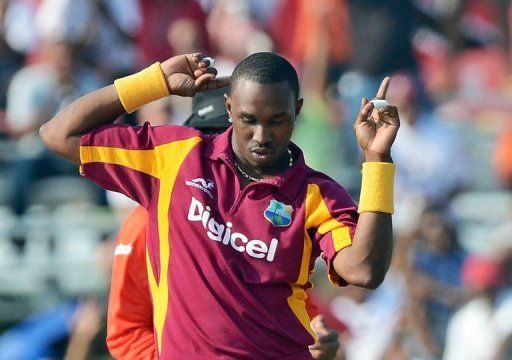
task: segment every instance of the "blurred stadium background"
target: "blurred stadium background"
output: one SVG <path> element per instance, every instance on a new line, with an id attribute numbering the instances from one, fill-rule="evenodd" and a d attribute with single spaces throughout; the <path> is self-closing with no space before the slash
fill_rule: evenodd
<path id="1" fill-rule="evenodd" d="M 310 165 L 336 178 L 358 199 L 361 157 L 351 127 L 362 97 L 372 98 L 383 76 L 393 75 L 388 100 L 399 107 L 402 124 L 392 155 L 397 165 L 394 261 L 385 283 L 374 292 L 350 287 L 339 290 L 327 284 L 322 264 L 318 263 L 312 295 L 341 337 L 340 359 L 512 359 L 512 101 L 511 2 L 506 0 L 21 0 L 0 0 L 0 359 L 62 358 L 67 348 L 69 358 L 80 358 L 88 347 L 92 358 L 108 358 L 104 342 L 104 321 L 113 235 L 132 204 L 118 195 L 107 193 L 79 177 L 77 168 L 45 151 L 36 130 L 63 106 L 83 94 L 172 55 L 200 51 L 213 55 L 221 75 L 229 74 L 237 62 L 255 51 L 274 51 L 289 58 L 299 71 L 305 103 L 295 136 Z M 170 98 L 149 105 L 121 121 L 128 123 L 180 124 L 190 114 L 190 99 Z"/>

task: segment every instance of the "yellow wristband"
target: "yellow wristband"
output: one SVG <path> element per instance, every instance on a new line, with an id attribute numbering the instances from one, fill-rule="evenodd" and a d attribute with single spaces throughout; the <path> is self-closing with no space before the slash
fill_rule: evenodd
<path id="1" fill-rule="evenodd" d="M 133 112 L 142 106 L 151 102 L 170 95 L 166 80 L 159 62 L 158 62 L 139 72 L 129 76 L 115 80 L 114 85 L 124 109 L 129 113 Z"/>
<path id="2" fill-rule="evenodd" d="M 358 213 L 369 212 L 381 212 L 393 214 L 394 210 L 394 175 L 396 167 L 393 163 L 381 162 L 364 162 L 362 168 L 362 181 Z"/>

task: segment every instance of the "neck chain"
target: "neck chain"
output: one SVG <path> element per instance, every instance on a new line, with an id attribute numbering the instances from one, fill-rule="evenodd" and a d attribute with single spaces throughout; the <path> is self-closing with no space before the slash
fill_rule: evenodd
<path id="1" fill-rule="evenodd" d="M 243 177 L 252 182 L 260 182 L 264 179 L 258 178 L 253 177 L 244 171 L 243 171 L 236 161 L 235 160 L 234 164 L 236 168 L 240 173 Z M 293 165 L 293 156 L 291 150 L 287 148 L 287 151 L 289 155 L 289 162 L 288 167 L 292 167 Z"/>

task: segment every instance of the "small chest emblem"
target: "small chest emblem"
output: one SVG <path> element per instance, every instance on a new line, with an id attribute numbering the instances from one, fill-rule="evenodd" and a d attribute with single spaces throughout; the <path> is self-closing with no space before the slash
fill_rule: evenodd
<path id="1" fill-rule="evenodd" d="M 191 186 L 199 189 L 206 193 L 212 200 L 214 197 L 212 193 L 212 191 L 215 187 L 215 183 L 213 180 L 209 179 L 200 178 L 196 178 L 194 179 L 188 180 L 185 182 L 187 186 Z"/>
<path id="2" fill-rule="evenodd" d="M 293 209 L 291 205 L 287 205 L 274 199 L 270 199 L 270 203 L 264 211 L 264 215 L 265 219 L 269 221 L 274 227 L 286 227 L 291 224 Z"/>

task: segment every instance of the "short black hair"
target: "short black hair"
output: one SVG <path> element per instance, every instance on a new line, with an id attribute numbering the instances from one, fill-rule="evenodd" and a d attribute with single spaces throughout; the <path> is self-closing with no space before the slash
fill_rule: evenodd
<path id="1" fill-rule="evenodd" d="M 268 84 L 286 81 L 297 100 L 299 97 L 299 82 L 296 70 L 286 59 L 272 52 L 258 52 L 247 57 L 238 64 L 233 71 L 230 82 L 229 91 L 231 95 L 231 90 L 235 87 L 237 82 L 242 78 L 248 80 L 261 84 Z"/>

